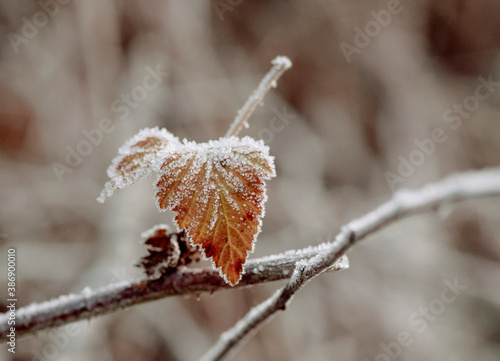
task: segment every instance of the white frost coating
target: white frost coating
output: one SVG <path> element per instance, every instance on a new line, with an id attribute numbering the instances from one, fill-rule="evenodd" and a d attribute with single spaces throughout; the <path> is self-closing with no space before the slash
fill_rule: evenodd
<path id="1" fill-rule="evenodd" d="M 256 140 L 247 136 L 241 139 L 234 136 L 226 137 L 200 144 L 185 139 L 181 142 L 168 131 L 156 128 L 143 129 L 120 148 L 108 171 L 110 178 L 97 201 L 102 202 L 118 189 L 123 188 L 154 172 L 158 174 L 154 184 L 156 204 L 160 211 L 172 210 L 177 213 L 176 219 L 178 227 L 181 223 L 191 237 L 204 234 L 204 238 L 221 234 L 231 242 L 226 245 L 208 244 L 204 248 L 214 250 L 210 247 L 222 247 L 217 252 L 221 259 L 231 259 L 230 263 L 220 262 L 225 268 L 226 274 L 230 267 L 244 264 L 249 253 L 253 251 L 257 235 L 261 229 L 261 218 L 265 215 L 264 204 L 267 199 L 265 182 L 276 175 L 273 157 L 269 155 L 269 147 L 261 140 Z M 238 251 L 243 243 L 246 250 L 245 258 Z M 231 214 L 230 219 L 220 219 L 220 215 L 224 215 Z M 183 221 L 190 220 L 189 226 Z"/>
<path id="2" fill-rule="evenodd" d="M 170 229 L 168 225 L 166 224 L 159 224 L 154 226 L 148 230 L 141 233 L 141 238 L 142 242 L 144 242 L 148 240 L 148 239 L 152 237 L 156 234 L 158 230 L 165 230 L 167 234 L 170 232 Z"/>
<path id="3" fill-rule="evenodd" d="M 219 217 L 225 213 L 223 207 L 230 207 L 231 212 L 237 216 L 225 219 L 226 223 L 241 228 L 247 221 L 246 216 L 251 213 L 258 219 L 257 232 L 253 233 L 249 225 L 246 232 L 252 232 L 252 248 L 246 254 L 253 252 L 255 241 L 261 225 L 261 218 L 264 214 L 264 204 L 267 198 L 264 181 L 275 176 L 274 157 L 269 155 L 269 148 L 262 140 L 258 141 L 247 136 L 243 138 L 229 137 L 198 144 L 184 139 L 182 143 L 171 143 L 160 152 L 163 164 L 158 170 L 158 175 L 155 181 L 156 204 L 160 211 L 173 210 L 177 207 L 188 204 L 190 208 L 186 211 L 192 221 L 190 225 L 191 230 L 201 227 L 201 229 L 217 232 Z M 253 203 L 259 203 L 262 209 L 254 208 Z M 257 173 L 259 180 L 253 179 Z M 190 230 L 186 230 L 191 237 Z M 207 259 L 203 250 L 203 257 Z"/>
<path id="4" fill-rule="evenodd" d="M 271 62 L 273 65 L 283 67 L 284 70 L 287 70 L 291 68 L 292 64 L 292 63 L 288 57 L 284 56 L 278 56 Z"/>
<path id="5" fill-rule="evenodd" d="M 268 256 L 253 260 L 249 260 L 247 264 L 248 267 L 252 267 L 261 263 L 271 263 L 280 264 L 284 262 L 296 263 L 298 261 L 302 259 L 309 259 L 319 254 L 323 254 L 330 250 L 332 243 L 328 242 L 314 246 L 310 246 L 306 248 L 298 250 L 288 250 L 280 254 Z M 327 270 L 344 270 L 349 268 L 349 262 L 348 257 L 344 255 Z"/>
<path id="6" fill-rule="evenodd" d="M 81 293 L 82 295 L 83 296 L 88 298 L 89 297 L 93 294 L 93 292 L 91 288 L 87 286 L 87 287 L 84 288 Z"/>
<path id="7" fill-rule="evenodd" d="M 157 127 L 151 128 L 145 128 L 141 130 L 136 134 L 125 142 L 123 146 L 119 148 L 118 153 L 124 155 L 130 154 L 130 150 L 133 146 L 139 142 L 151 137 L 152 138 L 157 138 L 162 140 L 166 143 L 173 142 L 179 142 L 178 138 L 164 128 L 160 128 L 156 126 Z"/>
<path id="8" fill-rule="evenodd" d="M 163 128 L 153 127 L 155 128 L 145 128 L 140 131 L 134 136 L 126 141 L 124 145 L 119 148 L 117 157 L 115 157 L 107 171 L 108 176 L 111 178 L 107 183 L 97 199 L 101 204 L 116 191 L 132 184 L 141 179 L 148 177 L 152 173 L 161 149 L 172 143 L 179 143 L 179 139 Z M 136 156 L 128 169 L 118 169 L 121 162 L 128 156 L 136 154 Z M 149 138 L 154 138 L 158 143 L 147 147 L 137 145 Z"/>
<path id="9" fill-rule="evenodd" d="M 336 271 L 340 270 L 344 270 L 349 268 L 350 266 L 349 260 L 347 256 L 345 255 L 344 254 L 341 258 L 326 270 L 336 270 Z"/>
<path id="10" fill-rule="evenodd" d="M 229 185 L 232 191 L 241 191 L 245 183 L 233 170 L 241 168 L 244 177 L 246 171 L 255 170 L 262 179 L 268 180 L 275 176 L 274 157 L 269 156 L 269 147 L 264 144 L 262 140 L 256 140 L 247 136 L 241 139 L 236 137 L 222 138 L 216 141 L 212 140 L 207 143 L 196 143 L 185 140 L 181 143 L 171 143 L 159 153 L 164 162 L 155 181 L 156 193 L 175 184 L 176 193 L 169 197 L 168 208 L 171 209 L 178 205 L 182 198 L 186 197 L 186 193 L 195 192 L 190 186 L 200 180 L 201 182 L 202 193 L 197 196 L 206 204 L 216 190 L 222 193 L 223 189 L 217 189 L 217 185 L 221 183 Z M 269 165 L 269 170 L 257 163 L 249 161 L 249 159 L 260 160 L 261 164 Z M 189 170 L 180 180 L 177 176 L 188 166 Z M 236 207 L 237 200 L 228 199 L 229 203 Z M 199 174 L 203 169 L 206 176 L 199 180 Z M 164 161 L 175 158 L 175 161 L 168 164 Z M 160 180 L 164 182 L 161 187 L 157 187 Z M 223 175 L 225 179 L 216 179 L 219 175 Z M 213 167 L 218 171 L 212 174 Z M 163 210 L 159 203 L 156 203 L 158 207 Z"/>
<path id="11" fill-rule="evenodd" d="M 282 74 L 292 66 L 291 60 L 284 56 L 279 56 L 270 62 L 274 65 L 262 80 L 255 91 L 250 96 L 242 108 L 239 110 L 235 119 L 228 130 L 225 136 L 228 137 L 233 136 L 238 134 L 242 127 L 246 124 L 248 119 L 258 105 L 263 105 L 263 100 L 269 89 L 277 87 L 277 81 Z"/>
<path id="12" fill-rule="evenodd" d="M 129 281 L 123 281 L 93 290 L 87 287 L 83 289 L 81 294 L 70 294 L 61 296 L 57 298 L 40 303 L 34 303 L 16 310 L 16 317 L 19 321 L 19 323 L 24 323 L 28 320 L 36 319 L 38 315 L 54 313 L 58 314 L 70 309 L 85 308 L 91 311 L 98 311 L 93 305 L 95 301 L 91 301 L 99 294 L 107 294 L 111 295 L 124 289 L 130 287 L 133 283 Z M 7 324 L 9 313 L 0 314 L 0 324 Z"/>

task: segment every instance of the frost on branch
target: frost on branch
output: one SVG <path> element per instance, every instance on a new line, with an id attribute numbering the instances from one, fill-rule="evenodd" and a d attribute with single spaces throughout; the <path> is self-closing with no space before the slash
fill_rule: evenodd
<path id="1" fill-rule="evenodd" d="M 153 171 L 153 166 L 157 161 L 160 151 L 165 148 L 168 144 L 178 144 L 179 140 L 165 129 L 160 129 L 156 128 L 145 128 L 125 143 L 118 151 L 118 156 L 113 160 L 111 165 L 108 169 L 107 174 L 111 178 L 106 184 L 97 200 L 102 203 L 116 191 L 132 184 L 143 178 L 148 177 Z"/>
<path id="2" fill-rule="evenodd" d="M 269 148 L 261 141 L 257 141 L 249 137 L 241 138 L 229 137 L 200 144 L 185 141 L 181 144 L 171 143 L 162 154 L 164 160 L 155 183 L 157 204 L 160 210 L 173 210 L 176 214 L 175 220 L 179 228 L 186 230 L 193 243 L 201 246 L 205 256 L 211 259 L 227 282 L 235 286 L 239 281 L 249 252 L 253 251 L 254 243 L 259 232 L 266 199 L 265 181 L 275 176 L 274 158 L 269 155 Z"/>

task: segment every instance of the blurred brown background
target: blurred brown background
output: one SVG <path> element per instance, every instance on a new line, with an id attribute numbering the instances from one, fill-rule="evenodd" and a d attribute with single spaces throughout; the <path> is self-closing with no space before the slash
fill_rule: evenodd
<path id="1" fill-rule="evenodd" d="M 151 179 L 119 192 L 102 206 L 95 200 L 106 179 L 106 169 L 121 144 L 143 127 L 162 126 L 181 138 L 199 141 L 220 138 L 277 55 L 287 55 L 294 64 L 250 120 L 250 128 L 241 134 L 264 138 L 276 160 L 278 177 L 268 183 L 267 212 L 253 258 L 313 244 L 338 231 L 341 225 L 375 207 L 400 187 L 416 187 L 458 171 L 500 164 L 500 6 L 496 0 L 390 1 L 252 1 L 248 0 L 150 1 L 1 1 L 0 6 L 0 258 L 0 267 L 6 269 L 7 248 L 17 248 L 18 306 L 141 276 L 131 264 L 146 252 L 139 243 L 140 233 L 159 223 L 171 223 L 172 215 L 158 212 L 152 200 Z M 498 199 L 471 201 L 399 222 L 376 234 L 350 253 L 350 270 L 322 275 L 298 294 L 287 311 L 278 315 L 241 349 L 234 360 L 499 360 L 500 352 L 500 205 Z M 166 299 L 78 324 L 74 327 L 19 340 L 14 358 L 1 346 L 0 359 L 25 360 L 195 360 L 226 330 L 250 308 L 274 292 L 278 283 L 190 298 Z M 111 132 L 100 131 L 104 119 L 112 120 Z M 288 114 L 285 122 L 273 120 L 278 114 Z M 448 281 L 464 286 L 451 292 Z M 0 272 L 4 286 L 6 272 Z"/>

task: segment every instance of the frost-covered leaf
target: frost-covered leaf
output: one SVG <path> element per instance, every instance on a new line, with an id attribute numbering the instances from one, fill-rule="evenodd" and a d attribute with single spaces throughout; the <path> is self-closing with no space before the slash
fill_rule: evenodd
<path id="1" fill-rule="evenodd" d="M 243 267 L 249 252 L 253 251 L 254 242 L 260 230 L 261 218 L 264 214 L 264 204 L 266 200 L 265 185 L 264 181 L 275 176 L 274 158 L 269 155 L 269 148 L 261 141 L 257 141 L 249 137 L 240 138 L 230 137 L 199 144 L 185 141 L 181 144 L 170 143 L 162 154 L 164 161 L 158 170 L 159 176 L 155 182 L 157 190 L 156 197 L 158 207 L 162 210 L 170 209 L 176 213 L 175 220 L 179 228 L 186 230 L 193 243 L 201 246 L 206 257 L 211 259 L 226 281 L 233 285 L 237 284 L 243 272 Z"/>
<path id="2" fill-rule="evenodd" d="M 132 184 L 143 178 L 148 177 L 153 171 L 154 165 L 158 158 L 160 151 L 172 143 L 179 144 L 179 140 L 165 129 L 160 129 L 156 128 L 145 128 L 125 143 L 118 151 L 118 155 L 113 161 L 107 172 L 111 179 L 107 182 L 98 199 L 99 202 L 104 202 L 106 198 L 111 196 L 117 190 L 123 188 Z"/>
<path id="3" fill-rule="evenodd" d="M 228 137 L 202 144 L 186 141 L 182 143 L 175 137 L 164 129 L 153 128 L 143 130 L 121 147 L 108 172 L 111 179 L 107 182 L 98 199 L 101 203 L 118 189 L 123 188 L 155 172 L 158 176 L 155 182 L 157 204 L 160 210 L 170 209 L 176 213 L 175 221 L 180 229 L 184 229 L 191 240 L 192 247 L 183 242 L 175 243 L 165 230 L 147 240 L 151 253 L 141 260 L 148 275 L 161 273 L 191 261 L 191 256 L 196 257 L 196 247 L 200 246 L 205 256 L 213 261 L 215 266 L 228 283 L 235 285 L 240 280 L 248 254 L 253 248 L 256 237 L 259 232 L 266 199 L 264 180 L 275 176 L 274 158 L 269 156 L 269 149 L 263 142 L 247 137 L 240 139 L 236 137 Z M 180 259 L 176 256 L 181 245 L 185 248 L 181 253 Z M 182 257 L 182 252 L 186 255 L 185 263 Z"/>

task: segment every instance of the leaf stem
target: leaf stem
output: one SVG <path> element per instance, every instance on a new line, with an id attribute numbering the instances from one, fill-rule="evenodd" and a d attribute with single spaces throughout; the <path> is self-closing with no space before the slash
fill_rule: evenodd
<path id="1" fill-rule="evenodd" d="M 274 65 L 262 80 L 254 92 L 253 92 L 244 105 L 238 112 L 236 118 L 230 126 L 225 136 L 226 137 L 237 136 L 258 105 L 262 105 L 264 97 L 271 88 L 277 86 L 277 81 L 285 71 L 291 68 L 292 64 L 289 58 L 283 56 L 279 56 L 270 62 Z"/>

